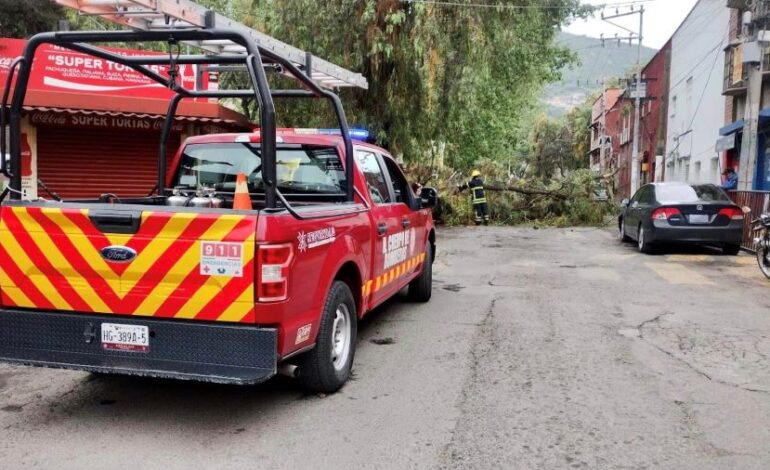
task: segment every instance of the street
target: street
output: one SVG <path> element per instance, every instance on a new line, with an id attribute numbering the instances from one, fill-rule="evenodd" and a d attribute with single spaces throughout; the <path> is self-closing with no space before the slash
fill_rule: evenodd
<path id="1" fill-rule="evenodd" d="M 388 302 L 360 324 L 353 379 L 339 393 L 327 396 L 305 395 L 292 380 L 280 377 L 255 388 L 105 376 L 61 370 L 0 366 L 0 468 L 15 468 L 221 468 L 767 468 L 770 461 L 770 301 L 770 282 L 761 275 L 751 254 L 729 257 L 707 248 L 673 249 L 653 256 L 638 255 L 633 244 L 621 245 L 610 228 L 534 229 L 526 226 L 440 229 L 432 301 L 415 305 L 400 299 Z"/>

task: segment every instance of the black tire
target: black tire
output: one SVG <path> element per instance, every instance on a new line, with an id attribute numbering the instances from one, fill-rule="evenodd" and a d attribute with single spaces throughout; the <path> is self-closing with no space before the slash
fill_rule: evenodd
<path id="1" fill-rule="evenodd" d="M 355 301 L 351 291 L 347 284 L 341 281 L 334 281 L 327 296 L 322 314 L 315 348 L 301 356 L 299 363 L 299 375 L 298 380 L 301 386 L 309 391 L 319 393 L 332 393 L 338 391 L 346 382 L 350 378 L 355 351 L 357 331 L 357 314 Z M 338 319 L 339 314 L 348 317 L 344 328 L 347 332 L 348 344 L 344 358 L 339 356 L 335 357 L 335 345 L 340 336 L 334 330 L 339 326 Z"/>
<path id="2" fill-rule="evenodd" d="M 768 251 L 770 248 L 760 246 L 757 250 L 756 254 L 759 267 L 763 274 L 770 280 L 770 260 L 768 260 Z"/>
<path id="3" fill-rule="evenodd" d="M 622 243 L 626 243 L 631 241 L 631 238 L 626 234 L 625 227 L 625 222 L 623 217 L 619 218 L 618 227 L 618 240 Z"/>
<path id="4" fill-rule="evenodd" d="M 722 246 L 722 250 L 723 254 L 731 256 L 735 256 L 739 254 L 741 249 L 741 248 L 740 244 L 726 244 Z"/>
<path id="5" fill-rule="evenodd" d="M 432 244 L 428 242 L 425 249 L 425 259 L 423 263 L 422 271 L 419 277 L 410 282 L 409 286 L 408 295 L 409 299 L 416 302 L 427 302 L 430 300 L 432 293 L 432 264 L 433 256 Z"/>
<path id="6" fill-rule="evenodd" d="M 653 245 L 646 240 L 645 232 L 644 228 L 642 224 L 640 224 L 637 236 L 637 247 L 639 252 L 645 254 L 651 254 L 653 251 Z"/>

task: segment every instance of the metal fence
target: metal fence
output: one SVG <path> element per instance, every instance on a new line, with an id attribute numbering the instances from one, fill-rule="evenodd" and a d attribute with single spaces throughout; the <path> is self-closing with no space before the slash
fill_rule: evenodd
<path id="1" fill-rule="evenodd" d="M 770 191 L 729 191 L 728 193 L 735 203 L 741 207 L 748 206 L 752 211 L 744 218 L 744 229 L 743 234 L 742 247 L 751 251 L 755 251 L 753 240 L 753 235 L 751 229 L 751 220 L 755 219 L 764 212 L 768 212 L 768 204 L 770 201 Z"/>

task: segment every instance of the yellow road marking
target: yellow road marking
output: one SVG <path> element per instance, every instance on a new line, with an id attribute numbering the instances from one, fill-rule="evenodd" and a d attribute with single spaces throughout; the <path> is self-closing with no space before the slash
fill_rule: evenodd
<path id="1" fill-rule="evenodd" d="M 706 277 L 698 273 L 679 264 L 667 263 L 645 263 L 645 265 L 659 276 L 671 284 L 684 285 L 710 285 L 714 283 Z"/>
<path id="2" fill-rule="evenodd" d="M 714 261 L 714 257 L 707 255 L 670 255 L 666 257 L 667 261 L 672 262 L 710 262 Z"/>
<path id="3" fill-rule="evenodd" d="M 757 264 L 756 256 L 740 256 L 734 259 L 735 264 L 741 265 L 742 266 L 753 265 Z"/>

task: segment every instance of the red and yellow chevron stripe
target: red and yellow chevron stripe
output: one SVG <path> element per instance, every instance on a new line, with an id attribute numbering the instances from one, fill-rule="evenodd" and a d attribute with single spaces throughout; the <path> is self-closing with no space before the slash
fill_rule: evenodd
<path id="1" fill-rule="evenodd" d="M 105 234 L 95 227 L 88 217 L 88 210 L 32 207 L 3 207 L 0 216 L 0 292 L 4 306 L 26 308 L 232 322 L 254 322 L 254 263 L 256 220 L 255 216 L 159 212 L 144 211 L 137 234 Z M 208 276 L 200 273 L 201 241 L 241 243 L 243 255 L 243 277 Z M 100 250 L 111 245 L 120 245 L 134 249 L 138 254 L 130 263 L 110 263 L 101 258 Z"/>
<path id="2" fill-rule="evenodd" d="M 367 280 L 362 287 L 362 295 L 365 297 L 382 289 L 406 274 L 412 273 L 417 266 L 425 260 L 425 253 L 420 254 L 408 259 L 381 275 L 371 280 Z"/>

